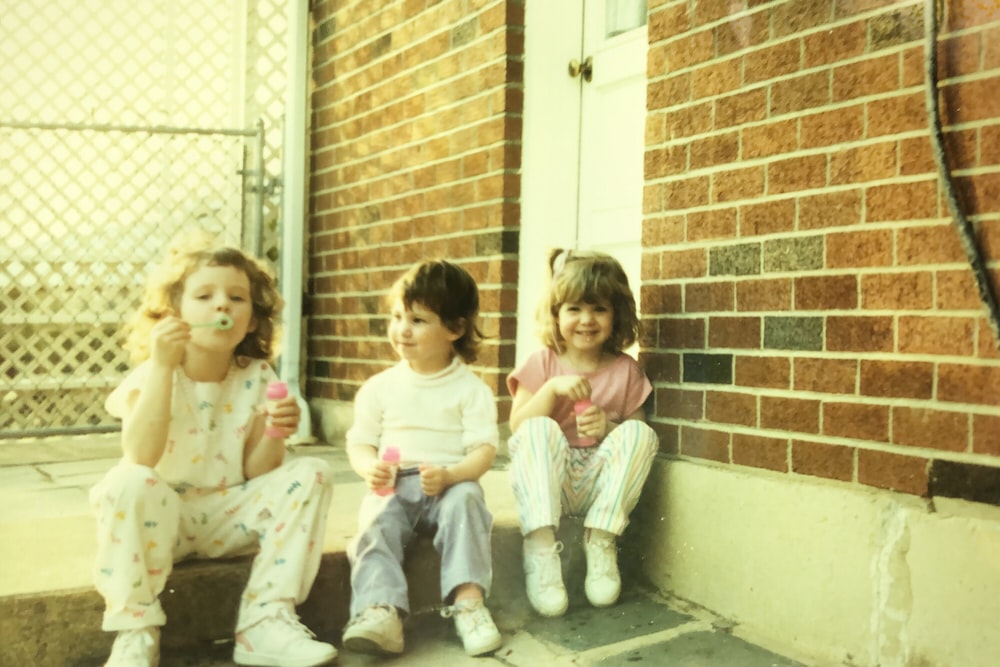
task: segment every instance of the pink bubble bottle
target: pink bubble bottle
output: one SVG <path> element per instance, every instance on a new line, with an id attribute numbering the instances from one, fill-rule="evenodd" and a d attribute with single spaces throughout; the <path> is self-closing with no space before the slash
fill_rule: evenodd
<path id="1" fill-rule="evenodd" d="M 390 483 L 383 487 L 374 490 L 374 493 L 381 496 L 387 496 L 395 493 L 396 474 L 398 469 L 398 465 L 400 461 L 400 452 L 397 446 L 385 446 L 382 456 L 382 461 L 391 464 L 391 479 Z"/>
<path id="2" fill-rule="evenodd" d="M 275 408 L 275 402 L 288 396 L 288 388 L 287 383 L 280 381 L 273 381 L 268 384 L 266 391 L 266 396 L 268 404 L 268 412 L 271 413 Z M 270 425 L 265 428 L 265 435 L 270 437 L 282 439 L 286 437 L 284 430 Z"/>
<path id="3" fill-rule="evenodd" d="M 582 399 L 574 403 L 574 411 L 577 417 L 577 418 L 592 405 L 592 401 L 589 399 Z M 595 437 L 587 436 L 581 436 L 578 431 L 577 441 L 580 446 L 591 446 L 596 444 L 597 440 Z M 579 432 L 579 421 L 577 427 Z"/>

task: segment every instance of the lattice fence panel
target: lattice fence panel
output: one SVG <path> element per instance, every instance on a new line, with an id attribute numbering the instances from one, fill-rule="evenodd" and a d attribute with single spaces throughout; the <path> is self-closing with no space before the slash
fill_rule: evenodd
<path id="1" fill-rule="evenodd" d="M 118 339 L 121 325 L 137 304 L 145 274 L 171 238 L 182 229 L 198 227 L 221 233 L 238 244 L 249 223 L 265 255 L 278 262 L 279 190 L 274 174 L 280 173 L 281 125 L 285 92 L 285 4 L 277 1 L 180 0 L 168 3 L 109 0 L 55 0 L 45 3 L 15 2 L 0 17 L 0 192 L 0 437 L 112 429 L 118 426 L 103 410 L 104 399 L 128 367 Z M 264 147 L 256 147 L 258 122 L 263 126 Z M 262 152 L 263 166 L 253 161 Z M 248 195 L 265 197 L 254 203 Z"/>

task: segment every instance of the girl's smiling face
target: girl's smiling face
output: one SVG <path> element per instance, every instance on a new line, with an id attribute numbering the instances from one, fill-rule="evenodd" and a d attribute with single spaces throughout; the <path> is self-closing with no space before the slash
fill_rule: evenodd
<path id="1" fill-rule="evenodd" d="M 568 302 L 560 305 L 557 316 L 559 334 L 565 342 L 567 349 L 586 353 L 591 352 L 600 353 L 604 344 L 612 335 L 614 323 L 614 312 L 610 302 L 603 300 L 595 304 L 583 302 Z"/>
<path id="2" fill-rule="evenodd" d="M 201 347 L 220 349 L 226 347 L 230 353 L 254 326 L 250 281 L 245 271 L 232 266 L 220 266 L 206 265 L 195 270 L 186 278 L 180 305 L 180 316 L 192 325 L 212 323 L 224 314 L 232 319 L 232 327 L 225 331 L 210 327 L 192 329 L 192 343 Z"/>
<path id="3" fill-rule="evenodd" d="M 462 332 L 453 332 L 445 326 L 438 315 L 418 302 L 414 302 L 410 309 L 406 308 L 400 298 L 393 301 L 388 332 L 390 343 L 401 359 L 407 361 L 413 370 L 422 374 L 430 374 L 444 369 L 450 364 L 454 353 L 453 343 L 461 336 Z"/>

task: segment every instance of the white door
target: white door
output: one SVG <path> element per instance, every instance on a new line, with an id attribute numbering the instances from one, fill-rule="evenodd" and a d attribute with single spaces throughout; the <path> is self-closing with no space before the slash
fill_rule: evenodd
<path id="1" fill-rule="evenodd" d="M 526 3 L 523 182 L 517 347 L 518 363 L 539 346 L 534 326 L 535 309 L 546 281 L 548 249 L 556 246 L 603 250 L 621 260 L 637 298 L 639 289 L 646 96 L 647 14 L 646 0 L 564 0 L 557 3 L 539 1 Z M 571 60 L 580 65 L 578 74 L 571 73 Z"/>

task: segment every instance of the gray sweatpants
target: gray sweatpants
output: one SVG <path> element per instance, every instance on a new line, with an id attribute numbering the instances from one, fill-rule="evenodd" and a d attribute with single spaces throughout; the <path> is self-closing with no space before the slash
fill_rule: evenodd
<path id="1" fill-rule="evenodd" d="M 379 496 L 370 492 L 363 498 L 359 515 L 359 533 L 348 545 L 348 556 L 351 566 L 352 595 L 350 609 L 352 618 L 369 606 L 380 604 L 392 605 L 404 612 L 409 613 L 408 588 L 403 568 L 404 550 L 414 535 L 434 531 L 433 543 L 441 558 L 440 584 L 442 601 L 448 602 L 455 588 L 464 583 L 478 584 L 488 596 L 492 578 L 492 561 L 491 544 L 492 514 L 487 510 L 483 491 L 479 482 L 462 482 L 451 487 L 438 497 L 427 497 L 421 492 L 419 475 L 408 475 L 397 478 L 396 493 L 388 496 Z"/>

